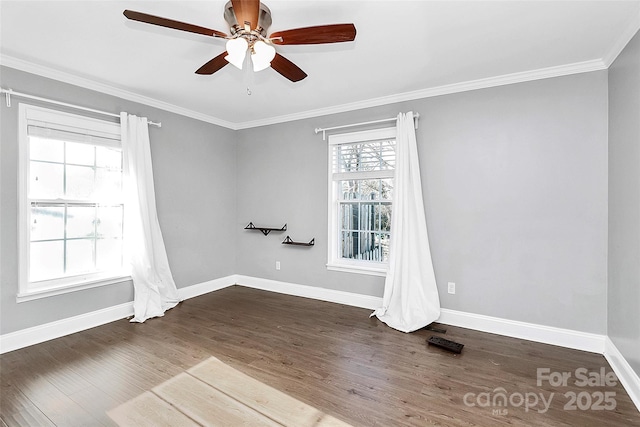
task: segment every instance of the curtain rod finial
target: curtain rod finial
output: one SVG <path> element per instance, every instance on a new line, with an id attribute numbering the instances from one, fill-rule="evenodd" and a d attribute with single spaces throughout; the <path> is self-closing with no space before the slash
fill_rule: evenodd
<path id="1" fill-rule="evenodd" d="M 9 109 L 11 106 L 11 97 L 12 89 L 8 88 L 10 89 L 2 89 L 2 93 L 5 93 L 6 103 L 6 105 Z"/>

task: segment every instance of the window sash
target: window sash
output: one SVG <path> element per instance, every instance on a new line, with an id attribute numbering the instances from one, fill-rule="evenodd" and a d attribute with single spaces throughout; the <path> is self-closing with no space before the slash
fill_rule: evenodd
<path id="1" fill-rule="evenodd" d="M 39 216 L 41 220 L 52 214 L 32 215 L 35 209 L 59 208 L 54 216 L 61 216 L 57 224 L 50 224 L 42 236 L 34 235 L 33 230 L 38 226 L 34 224 L 30 234 L 29 282 L 36 288 L 40 282 L 48 282 L 81 275 L 97 275 L 104 274 L 113 269 L 120 271 L 123 266 L 123 223 L 124 205 L 102 205 L 97 203 L 37 202 L 31 202 L 30 223 L 35 224 Z M 57 260 L 58 267 L 57 272 L 49 271 L 46 275 L 41 272 L 42 278 L 38 277 L 31 264 L 34 255 L 33 251 L 34 245 L 43 247 L 39 244 L 57 244 L 58 248 L 62 250 L 62 259 Z M 89 249 L 91 259 L 83 263 L 82 268 L 78 268 L 76 260 L 70 259 L 68 254 L 71 246 L 84 243 L 90 244 L 85 249 Z M 75 223 L 71 219 L 77 214 L 72 210 L 83 209 L 88 216 Z M 116 212 L 108 212 L 114 208 Z"/>
<path id="2" fill-rule="evenodd" d="M 27 193 L 26 197 L 28 201 L 55 201 L 101 203 L 121 203 L 124 199 L 123 191 L 124 179 L 123 169 L 121 167 L 97 166 L 94 159 L 94 165 L 66 162 L 66 158 L 63 162 L 29 159 L 25 166 L 27 177 Z M 48 167 L 50 172 L 40 169 L 40 173 L 45 176 L 41 179 L 51 185 L 51 174 L 55 175 L 56 189 L 48 188 L 46 183 L 43 188 L 38 182 L 42 176 L 33 171 L 34 167 Z M 58 173 L 52 172 L 51 168 L 57 169 Z M 75 174 L 81 173 L 82 175 L 73 177 L 75 169 Z"/>

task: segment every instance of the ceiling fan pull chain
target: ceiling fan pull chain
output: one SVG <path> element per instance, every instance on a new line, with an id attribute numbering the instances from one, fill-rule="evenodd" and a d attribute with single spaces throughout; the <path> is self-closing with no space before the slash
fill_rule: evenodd
<path id="1" fill-rule="evenodd" d="M 244 76 L 243 81 L 246 88 L 246 92 L 247 96 L 251 96 L 252 92 L 251 88 L 254 83 L 254 78 L 253 65 L 251 59 L 251 52 L 248 50 L 245 60 Z"/>

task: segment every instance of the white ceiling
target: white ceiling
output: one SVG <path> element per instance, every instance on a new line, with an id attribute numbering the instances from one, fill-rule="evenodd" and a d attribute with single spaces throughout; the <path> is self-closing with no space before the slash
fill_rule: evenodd
<path id="1" fill-rule="evenodd" d="M 640 26 L 640 1 L 356 1 L 264 1 L 272 11 L 273 23 L 269 32 L 313 25 L 353 22 L 358 30 L 355 42 L 328 45 L 278 46 L 278 52 L 295 63 L 310 76 L 294 84 L 271 69 L 249 74 L 228 65 L 212 76 L 195 75 L 194 70 L 224 50 L 224 40 L 129 21 L 121 14 L 125 8 L 229 32 L 222 15 L 226 1 L 4 1 L 0 3 L 0 58 L 3 64 L 118 95 L 236 129 L 473 88 L 606 68 Z M 248 97 L 246 89 L 249 84 L 252 94 Z"/>

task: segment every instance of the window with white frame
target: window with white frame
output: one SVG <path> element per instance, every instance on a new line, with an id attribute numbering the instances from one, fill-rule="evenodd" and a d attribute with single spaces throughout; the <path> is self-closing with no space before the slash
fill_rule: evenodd
<path id="1" fill-rule="evenodd" d="M 128 275 L 124 268 L 123 221 L 124 211 L 123 190 L 123 165 L 119 124 L 29 105 L 21 104 L 19 115 L 19 248 L 20 272 L 19 301 L 112 283 Z"/>
<path id="2" fill-rule="evenodd" d="M 384 275 L 388 266 L 391 229 L 392 195 L 394 184 L 396 128 L 380 129 L 329 136 L 329 248 L 327 268 L 331 269 L 369 274 Z"/>

